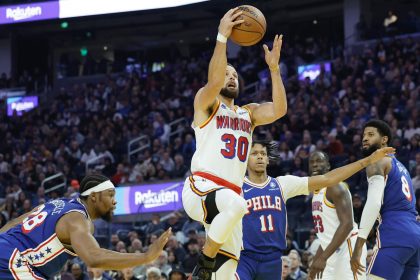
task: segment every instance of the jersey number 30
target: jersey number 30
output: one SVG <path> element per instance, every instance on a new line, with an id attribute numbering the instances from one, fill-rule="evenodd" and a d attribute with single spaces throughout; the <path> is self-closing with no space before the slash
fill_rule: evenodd
<path id="1" fill-rule="evenodd" d="M 240 161 L 243 162 L 245 161 L 247 156 L 249 143 L 247 138 L 242 136 L 237 139 L 234 135 L 225 133 L 221 136 L 221 140 L 226 143 L 225 145 L 225 149 L 221 149 L 221 153 L 225 158 L 232 159 L 236 156 L 237 156 Z"/>
<path id="2" fill-rule="evenodd" d="M 42 211 L 44 209 L 45 205 L 41 205 L 38 210 L 32 213 L 26 218 L 23 220 L 22 227 L 22 231 L 26 234 L 30 232 L 36 227 L 43 223 L 49 213 Z"/>

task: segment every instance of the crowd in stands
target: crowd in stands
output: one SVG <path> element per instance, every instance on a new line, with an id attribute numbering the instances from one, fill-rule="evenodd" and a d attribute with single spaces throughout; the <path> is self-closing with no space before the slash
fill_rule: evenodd
<path id="1" fill-rule="evenodd" d="M 204 55 L 188 59 L 182 58 L 166 63 L 162 71 L 140 76 L 134 72 L 114 78 L 109 77 L 96 84 L 75 84 L 71 87 L 63 88 L 39 107 L 19 117 L 6 117 L 5 106 L 0 108 L 0 209 L 0 226 L 51 198 L 74 195 L 78 187 L 78 181 L 88 172 L 100 172 L 110 177 L 116 185 L 178 179 L 182 179 L 188 174 L 191 158 L 195 150 L 194 134 L 191 126 L 193 115 L 193 99 L 196 92 L 206 82 L 209 56 Z M 395 137 L 392 144 L 397 150 L 397 156 L 411 172 L 415 189 L 420 190 L 420 125 L 419 120 L 420 44 L 412 39 L 394 40 L 386 44 L 379 41 L 375 48 L 366 48 L 363 53 L 344 57 L 339 49 L 332 63 L 332 72 L 322 71 L 314 81 L 307 79 L 300 81 L 295 70 L 297 65 L 308 59 L 303 55 L 317 57 L 322 48 L 317 44 L 310 44 L 303 48 L 293 48 L 285 42 L 281 67 L 288 98 L 288 114 L 272 125 L 256 128 L 254 137 L 274 140 L 279 144 L 280 160 L 270 165 L 269 174 L 275 176 L 290 174 L 301 176 L 308 175 L 307 159 L 312 151 L 321 150 L 329 153 L 333 167 L 354 161 L 360 157 L 362 124 L 370 118 L 381 118 L 391 125 Z M 60 279 L 98 279 L 103 273 L 102 279 L 184 279 L 183 273 L 192 271 L 205 238 L 201 225 L 188 219 L 183 213 L 174 213 L 166 222 L 160 222 L 157 216 L 140 231 L 131 231 L 126 234 L 114 234 L 111 238 L 111 249 L 122 252 L 142 251 L 165 229 L 171 225 L 175 234 L 156 263 L 120 272 L 108 272 L 87 268 L 75 258 Z M 288 202 L 289 226 L 287 258 L 283 265 L 288 264 L 293 274 L 282 279 L 295 279 L 293 275 L 301 265 L 302 272 L 307 269 L 317 241 L 311 229 L 310 198 L 299 197 Z M 231 61 L 241 76 L 241 85 L 254 82 L 266 67 L 262 50 L 258 47 L 242 48 L 237 60 Z M 356 221 L 360 220 L 367 186 L 365 173 L 361 172 L 347 180 L 352 194 Z M 257 92 L 251 95 L 242 94 L 238 103 L 259 102 L 272 98 L 270 81 L 262 80 Z M 49 185 L 40 186 L 44 179 L 61 171 L 71 184 L 63 191 L 48 192 Z M 150 148 L 129 158 L 127 154 L 127 142 L 140 136 L 150 139 Z M 103 158 L 87 169 L 86 163 L 99 156 Z M 170 123 L 182 117 L 185 121 L 171 128 Z M 162 278 L 161 273 L 168 275 L 172 268 L 172 278 Z M 417 191 L 417 206 L 420 211 L 420 195 Z M 180 128 L 180 133 L 170 134 Z"/>

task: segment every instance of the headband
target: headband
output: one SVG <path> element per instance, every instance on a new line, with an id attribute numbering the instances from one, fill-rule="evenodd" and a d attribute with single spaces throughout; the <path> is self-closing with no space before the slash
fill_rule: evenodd
<path id="1" fill-rule="evenodd" d="M 115 189 L 115 187 L 111 181 L 109 180 L 108 180 L 99 184 L 94 187 L 87 190 L 82 193 L 81 192 L 81 196 L 87 196 L 91 194 L 92 193 L 101 192 L 110 189 Z"/>

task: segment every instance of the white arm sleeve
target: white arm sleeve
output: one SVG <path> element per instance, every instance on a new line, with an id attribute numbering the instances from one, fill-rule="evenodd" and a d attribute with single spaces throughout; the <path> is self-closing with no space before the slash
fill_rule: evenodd
<path id="1" fill-rule="evenodd" d="M 374 175 L 368 179 L 368 191 L 366 204 L 365 204 L 361 219 L 359 233 L 359 237 L 364 239 L 368 239 L 367 238 L 379 214 L 382 203 L 383 193 L 384 195 L 385 183 L 384 176 L 378 175 Z"/>
<path id="2" fill-rule="evenodd" d="M 286 201 L 290 198 L 300 195 L 307 195 L 309 194 L 308 185 L 308 177 L 300 177 L 289 175 L 285 176 L 280 176 L 275 179 L 279 182 L 279 183 L 282 190 L 283 192 L 285 202 Z"/>

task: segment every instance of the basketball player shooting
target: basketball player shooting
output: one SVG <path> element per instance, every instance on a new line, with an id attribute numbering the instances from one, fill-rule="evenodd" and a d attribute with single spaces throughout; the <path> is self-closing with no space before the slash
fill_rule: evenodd
<path id="1" fill-rule="evenodd" d="M 215 49 L 209 65 L 208 80 L 207 84 L 199 90 L 195 97 L 194 104 L 194 119 L 193 123 L 196 139 L 196 151 L 192 159 L 191 170 L 193 175 L 186 179 L 182 194 L 184 210 L 192 219 L 202 222 L 206 228 L 207 238 L 202 253 L 199 258 L 198 264 L 193 271 L 192 279 L 207 280 L 211 279 L 213 270 L 217 276 L 217 280 L 233 279 L 236 269 L 242 243 L 242 225 L 241 220 L 246 211 L 246 203 L 241 195 L 241 188 L 246 170 L 247 160 L 251 142 L 253 129 L 257 126 L 272 123 L 286 114 L 287 110 L 287 101 L 285 91 L 278 67 L 282 42 L 282 36 L 275 35 L 272 51 L 264 44 L 265 59 L 271 73 L 272 85 L 272 102 L 260 104 L 253 103 L 241 107 L 235 106 L 234 101 L 238 96 L 239 92 L 238 83 L 238 75 L 234 67 L 227 64 L 226 47 L 226 42 L 231 33 L 234 26 L 244 21 L 237 18 L 243 13 L 236 8 L 228 11 L 220 21 Z"/>
<path id="2" fill-rule="evenodd" d="M 310 270 L 309 279 L 335 280 L 333 279 L 351 280 L 356 279 L 360 280 L 367 279 L 365 274 L 354 275 L 350 265 L 350 260 L 353 248 L 356 242 L 358 231 L 358 225 L 354 222 L 352 201 L 350 192 L 347 185 L 343 181 L 329 188 L 323 188 L 314 192 L 312 200 L 312 212 L 316 234 L 321 244 L 313 260 Z M 309 171 L 312 176 L 323 175 L 329 172 L 330 168 L 329 157 L 323 152 L 317 151 L 312 153 L 309 159 Z M 362 253 L 362 259 L 366 259 L 367 251 L 364 245 Z"/>
<path id="3" fill-rule="evenodd" d="M 300 195 L 305 195 L 324 188 L 336 186 L 339 182 L 346 179 L 370 164 L 383 158 L 389 153 L 394 153 L 394 148 L 380 149 L 370 156 L 358 161 L 322 174 L 315 175 L 310 177 L 284 176 L 273 178 L 267 175 L 267 167 L 270 158 L 275 157 L 275 147 L 271 142 L 261 141 L 253 141 L 248 163 L 248 177 L 244 180 L 243 192 L 247 205 L 247 212 L 243 219 L 244 245 L 237 270 L 237 279 L 242 280 L 279 279 L 282 274 L 282 252 L 286 249 L 287 217 L 286 203 L 288 199 Z M 340 277 L 335 279 L 349 279 Z"/>
<path id="4" fill-rule="evenodd" d="M 354 272 L 365 272 L 365 267 L 361 258 L 362 248 L 374 224 L 375 220 L 379 219 L 379 225 L 377 231 L 377 238 L 373 256 L 367 272 L 369 279 L 390 279 L 417 280 L 420 269 L 420 224 L 417 220 L 416 199 L 410 174 L 402 163 L 394 156 L 385 158 L 367 167 L 366 171 L 368 179 L 368 189 L 367 200 L 361 217 L 359 233 L 351 261 L 351 265 Z M 368 155 L 388 145 L 392 140 L 392 131 L 388 124 L 380 120 L 371 120 L 364 125 L 362 149 L 364 155 Z"/>
<path id="5" fill-rule="evenodd" d="M 32 211 L 13 220 L 0 229 L 0 279 L 4 280 L 25 279 L 50 279 L 60 272 L 68 259 L 78 256 L 88 267 L 106 269 L 119 270 L 145 264 L 153 261 L 159 256 L 171 233 L 171 229 L 167 230 L 151 245 L 146 253 L 121 253 L 100 248 L 93 235 L 94 227 L 92 220 L 99 218 L 110 221 L 116 204 L 115 197 L 115 187 L 108 178 L 100 175 L 88 175 L 81 182 L 80 197 L 76 199 L 59 199 L 50 201 L 37 207 Z"/>

